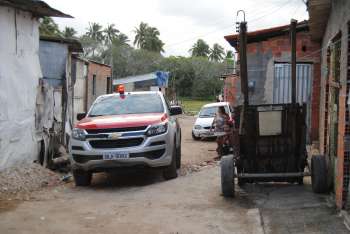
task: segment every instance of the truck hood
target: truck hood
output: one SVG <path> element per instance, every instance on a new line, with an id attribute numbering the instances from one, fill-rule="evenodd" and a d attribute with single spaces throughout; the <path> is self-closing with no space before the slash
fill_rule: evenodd
<path id="1" fill-rule="evenodd" d="M 148 113 L 146 114 L 138 114 L 116 115 L 105 116 L 93 117 L 88 117 L 83 119 L 76 124 L 75 128 L 86 129 L 97 129 L 118 128 L 133 127 L 146 126 L 163 122 L 167 119 L 167 113 Z"/>

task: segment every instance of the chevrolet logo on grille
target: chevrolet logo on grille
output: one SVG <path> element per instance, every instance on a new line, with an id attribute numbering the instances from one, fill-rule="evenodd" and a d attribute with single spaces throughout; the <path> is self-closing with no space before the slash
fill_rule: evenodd
<path id="1" fill-rule="evenodd" d="M 115 140 L 121 137 L 122 135 L 122 133 L 111 133 L 110 135 L 109 133 L 108 139 L 111 139 Z"/>

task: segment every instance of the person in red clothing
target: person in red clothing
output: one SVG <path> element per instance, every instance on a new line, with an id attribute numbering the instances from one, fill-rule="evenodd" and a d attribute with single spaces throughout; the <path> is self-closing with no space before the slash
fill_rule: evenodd
<path id="1" fill-rule="evenodd" d="M 214 127 L 215 134 L 217 137 L 217 149 L 218 155 L 219 156 L 214 159 L 220 159 L 223 153 L 223 146 L 226 141 L 229 141 L 231 144 L 230 132 L 231 130 L 230 125 L 230 118 L 228 114 L 226 112 L 224 107 L 220 106 L 216 115 L 214 119 L 212 127 Z"/>

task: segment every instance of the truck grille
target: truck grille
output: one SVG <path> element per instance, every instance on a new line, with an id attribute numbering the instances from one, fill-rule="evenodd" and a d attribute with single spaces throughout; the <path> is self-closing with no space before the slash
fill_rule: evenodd
<path id="1" fill-rule="evenodd" d="M 142 138 L 130 138 L 128 139 L 107 140 L 95 140 L 89 141 L 90 145 L 94 148 L 101 149 L 122 148 L 127 147 L 132 147 L 141 145 L 144 139 Z"/>
<path id="2" fill-rule="evenodd" d="M 148 127 L 146 126 L 139 126 L 137 127 L 133 127 L 117 128 L 99 129 L 86 129 L 86 131 L 90 134 L 108 133 L 119 132 L 139 131 L 141 131 L 145 130 Z"/>
<path id="3" fill-rule="evenodd" d="M 161 150 L 157 150 L 140 153 L 132 153 L 130 154 L 130 158 L 137 158 L 142 157 L 147 158 L 152 160 L 160 158 L 165 153 L 165 149 L 159 149 Z M 102 160 L 104 156 L 100 155 L 89 155 L 73 154 L 73 159 L 78 163 L 85 163 L 92 160 Z"/>

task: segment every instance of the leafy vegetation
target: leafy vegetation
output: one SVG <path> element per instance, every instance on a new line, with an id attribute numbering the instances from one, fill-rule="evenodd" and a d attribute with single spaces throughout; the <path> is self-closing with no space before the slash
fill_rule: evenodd
<path id="1" fill-rule="evenodd" d="M 188 113 L 197 114 L 200 110 L 202 106 L 209 103 L 214 102 L 214 100 L 196 100 L 189 98 L 185 99 L 181 99 L 182 105 L 184 109 L 185 112 Z"/>

